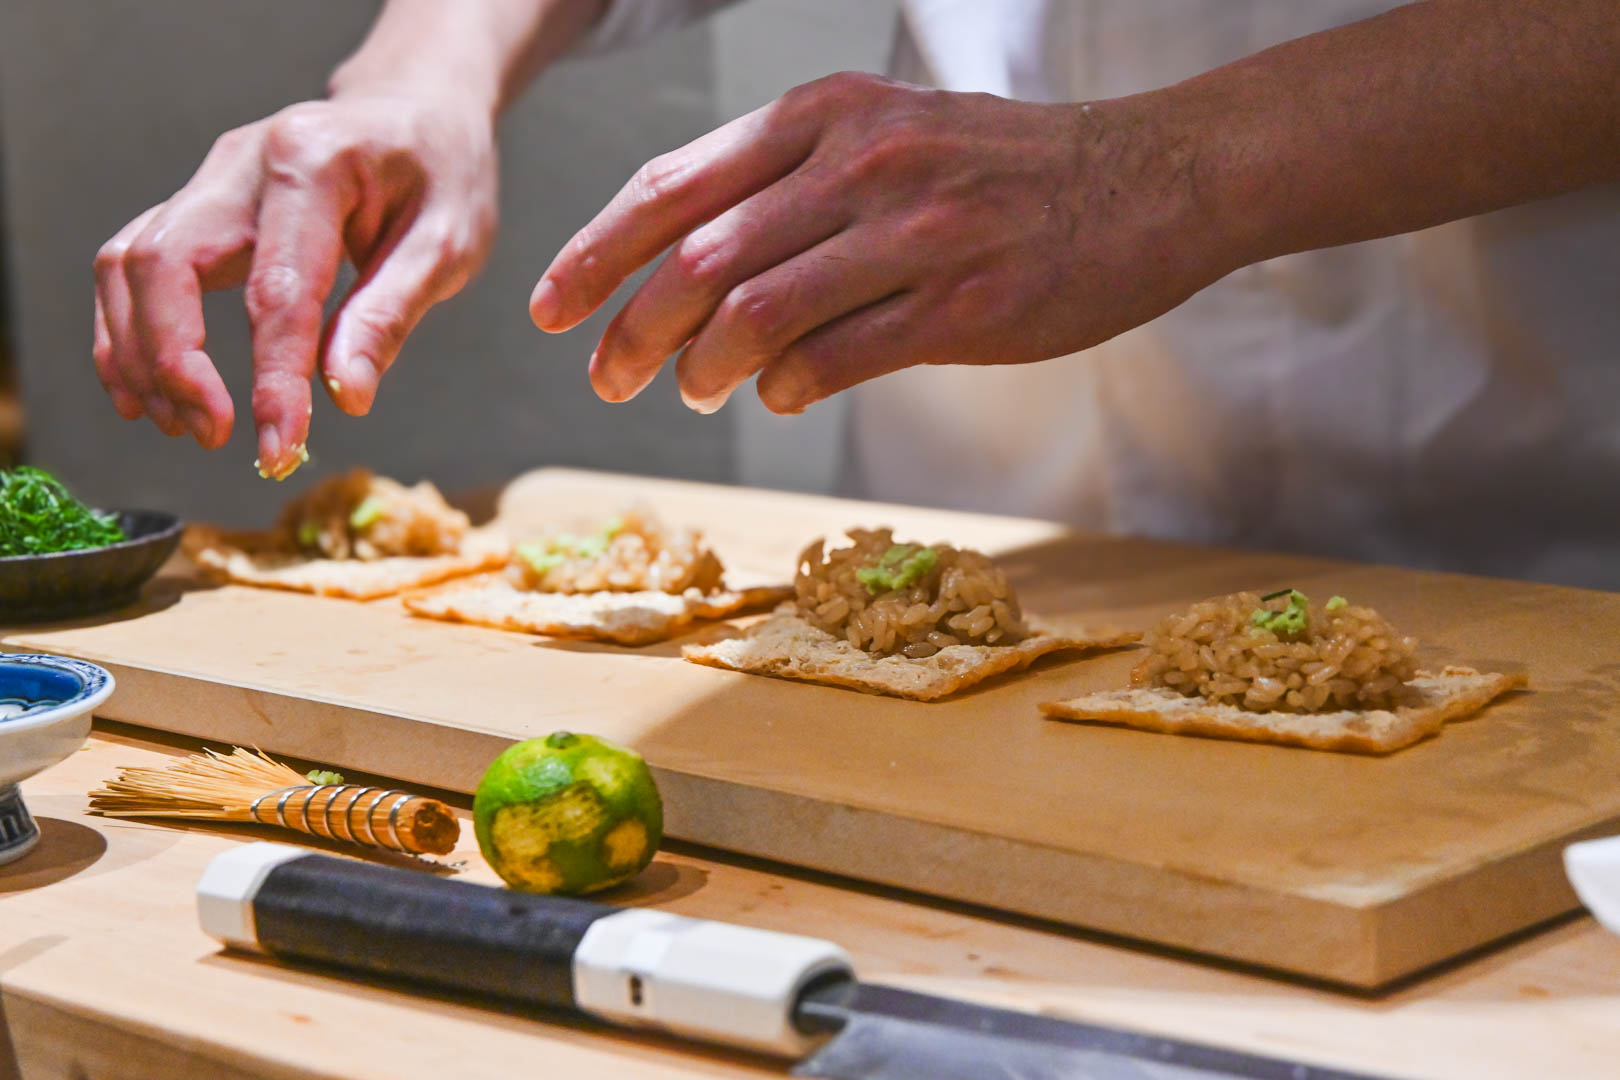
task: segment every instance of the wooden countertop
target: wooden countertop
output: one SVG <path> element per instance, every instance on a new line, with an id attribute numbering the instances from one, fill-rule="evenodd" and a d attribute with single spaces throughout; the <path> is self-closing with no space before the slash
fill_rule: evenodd
<path id="1" fill-rule="evenodd" d="M 421 1077 L 610 1076 L 617 1080 L 784 1075 L 783 1067 L 769 1061 L 583 1025 L 569 1025 L 225 953 L 197 928 L 192 888 L 209 858 L 236 843 L 291 835 L 258 828 L 114 821 L 86 816 L 84 794 L 124 764 L 150 764 L 197 747 L 186 740 L 108 724 L 75 757 L 22 786 L 44 834 L 39 849 L 0 872 L 0 1075 L 55 1078 Z M 864 977 L 915 988 L 1398 1076 L 1452 1077 L 1601 1076 L 1620 1069 L 1620 941 L 1584 917 L 1563 921 L 1381 995 L 1356 996 L 1137 949 L 1037 924 L 686 847 L 664 852 L 640 880 L 609 900 L 831 938 L 848 947 Z M 467 879 L 493 882 L 467 830 L 462 851 Z"/>

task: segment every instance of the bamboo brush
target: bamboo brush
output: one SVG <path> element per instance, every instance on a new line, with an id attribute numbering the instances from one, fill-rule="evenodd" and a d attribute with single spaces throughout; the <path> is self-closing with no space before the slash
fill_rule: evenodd
<path id="1" fill-rule="evenodd" d="M 124 767 L 118 777 L 90 795 L 92 811 L 111 817 L 161 817 L 273 824 L 326 838 L 408 853 L 443 855 L 452 851 L 460 834 L 459 822 L 449 807 L 437 800 L 400 791 L 345 783 L 318 783 L 259 752 L 236 748 L 227 756 L 208 750 L 164 768 Z"/>

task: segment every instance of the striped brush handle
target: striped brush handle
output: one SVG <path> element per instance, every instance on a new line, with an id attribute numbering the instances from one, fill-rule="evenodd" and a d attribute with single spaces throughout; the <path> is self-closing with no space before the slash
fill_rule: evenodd
<path id="1" fill-rule="evenodd" d="M 289 786 L 260 796 L 248 806 L 251 819 L 326 838 L 406 853 L 442 855 L 452 851 L 459 836 L 459 823 L 451 809 L 440 801 L 402 791 L 351 784 Z"/>

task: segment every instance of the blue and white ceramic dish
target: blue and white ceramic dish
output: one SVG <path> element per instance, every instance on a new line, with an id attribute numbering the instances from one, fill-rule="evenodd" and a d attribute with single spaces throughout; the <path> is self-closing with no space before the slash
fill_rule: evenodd
<path id="1" fill-rule="evenodd" d="M 57 656 L 0 652 L 0 865 L 21 857 L 37 843 L 39 831 L 23 802 L 17 784 L 76 752 L 89 735 L 93 711 L 113 693 L 114 679 L 105 669 L 87 662 Z"/>

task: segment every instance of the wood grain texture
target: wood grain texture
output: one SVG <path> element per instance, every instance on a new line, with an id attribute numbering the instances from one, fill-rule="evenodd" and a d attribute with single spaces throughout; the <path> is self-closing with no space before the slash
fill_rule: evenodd
<path id="1" fill-rule="evenodd" d="M 84 752 L 23 785 L 44 832 L 36 853 L 0 870 L 0 1005 L 21 1075 L 29 1080 L 151 1080 L 196 1077 L 375 1080 L 442 1080 L 446 1077 L 599 1076 L 623 1080 L 677 1080 L 784 1075 L 772 1062 L 450 999 L 224 952 L 197 927 L 193 891 L 207 860 L 238 843 L 290 835 L 261 827 L 121 821 L 86 816 L 85 793 L 126 765 L 158 765 L 197 748 L 195 742 L 102 725 Z M 849 949 L 863 977 L 922 990 L 1395 1076 L 1473 1079 L 1608 1076 L 1620 1054 L 1620 941 L 1583 916 L 1382 995 L 1347 994 L 1128 948 L 1047 925 L 870 889 L 809 872 L 780 873 L 761 863 L 684 849 L 663 852 L 641 877 L 603 900 L 835 939 Z M 468 861 L 459 876 L 487 884 L 496 880 L 471 846 L 471 829 L 451 859 Z"/>
<path id="2" fill-rule="evenodd" d="M 1531 673 L 1532 687 L 1427 741 L 1382 760 L 1043 720 L 1037 703 L 1125 685 L 1131 651 L 1095 658 L 1054 658 L 946 702 L 915 703 L 702 668 L 677 659 L 682 639 L 639 650 L 561 641 L 408 618 L 393 601 L 357 603 L 236 588 L 196 589 L 177 569 L 154 586 L 143 609 L 117 621 L 9 632 L 6 645 L 79 655 L 110 666 L 120 681 L 108 716 L 467 792 L 486 763 L 511 740 L 573 727 L 632 744 L 650 759 L 665 794 L 671 835 L 755 855 L 1351 984 L 1378 985 L 1577 906 L 1557 861 L 1563 843 L 1620 828 L 1620 666 L 1606 646 L 1620 629 L 1620 595 L 1075 534 L 1046 523 L 548 469 L 515 481 L 503 500 L 502 519 L 522 532 L 545 525 L 582 526 L 641 496 L 670 520 L 703 526 L 730 568 L 776 580 L 810 537 L 854 525 L 893 524 L 901 538 L 977 545 L 1000 555 L 1031 614 L 1134 628 L 1211 593 L 1290 586 L 1370 603 L 1424 643 L 1421 663 Z"/>

